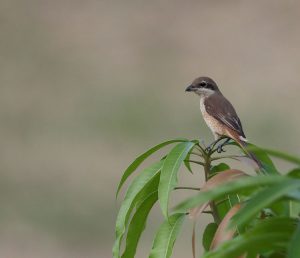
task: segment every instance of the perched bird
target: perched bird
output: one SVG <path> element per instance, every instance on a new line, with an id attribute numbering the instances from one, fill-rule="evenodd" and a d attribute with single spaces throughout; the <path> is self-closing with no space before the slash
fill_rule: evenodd
<path id="1" fill-rule="evenodd" d="M 247 150 L 246 149 L 247 144 L 247 140 L 243 130 L 241 122 L 234 108 L 230 102 L 225 98 L 219 89 L 217 85 L 211 78 L 207 77 L 199 77 L 194 80 L 191 85 L 186 88 L 186 92 L 193 92 L 200 96 L 200 109 L 204 119 L 206 123 L 212 132 L 215 138 L 215 141 L 219 141 L 222 138 L 228 138 L 225 142 L 217 147 L 217 150 L 219 153 L 223 151 L 223 147 L 231 138 L 238 143 L 248 155 L 252 159 L 256 162 L 259 167 L 262 166 L 261 162 L 257 159 L 255 155 Z M 212 145 L 214 146 L 214 142 Z"/>

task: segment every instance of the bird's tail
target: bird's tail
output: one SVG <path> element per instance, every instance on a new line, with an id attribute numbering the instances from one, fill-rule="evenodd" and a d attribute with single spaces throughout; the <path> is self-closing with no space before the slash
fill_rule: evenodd
<path id="1" fill-rule="evenodd" d="M 263 168 L 263 164 L 261 162 L 256 156 L 255 154 L 247 149 L 248 143 L 246 141 L 240 140 L 238 142 L 241 147 L 244 151 L 249 157 L 250 158 L 257 164 L 259 170 L 261 170 Z"/>

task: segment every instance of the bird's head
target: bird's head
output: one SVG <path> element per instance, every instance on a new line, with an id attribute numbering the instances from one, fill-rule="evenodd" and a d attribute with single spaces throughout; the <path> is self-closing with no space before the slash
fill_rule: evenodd
<path id="1" fill-rule="evenodd" d="M 185 91 L 189 92 L 193 92 L 201 96 L 208 96 L 216 92 L 219 92 L 218 86 L 217 85 L 211 78 L 207 77 L 197 77 L 192 83 L 192 84 L 187 87 Z"/>

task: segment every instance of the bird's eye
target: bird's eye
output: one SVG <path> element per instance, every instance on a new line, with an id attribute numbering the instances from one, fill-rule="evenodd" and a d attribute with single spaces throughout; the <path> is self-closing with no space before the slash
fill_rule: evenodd
<path id="1" fill-rule="evenodd" d="M 200 86 L 203 87 L 204 87 L 208 84 L 204 81 L 202 81 L 201 83 L 200 81 Z"/>

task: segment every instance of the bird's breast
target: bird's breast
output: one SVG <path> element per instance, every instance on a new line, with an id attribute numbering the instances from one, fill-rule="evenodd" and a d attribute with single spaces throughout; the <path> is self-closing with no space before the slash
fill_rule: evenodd
<path id="1" fill-rule="evenodd" d="M 206 108 L 204 103 L 205 99 L 203 96 L 201 99 L 200 97 L 200 108 L 203 118 L 207 125 L 211 130 L 214 134 L 223 135 L 225 135 L 224 126 L 216 119 L 212 116 L 207 113 Z"/>

